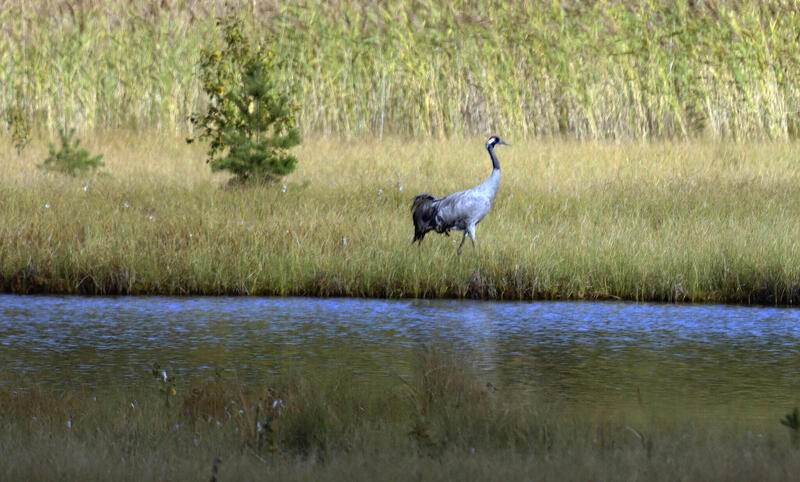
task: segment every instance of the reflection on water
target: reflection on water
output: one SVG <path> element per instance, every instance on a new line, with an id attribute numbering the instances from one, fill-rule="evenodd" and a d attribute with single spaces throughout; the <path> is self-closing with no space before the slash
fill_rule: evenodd
<path id="1" fill-rule="evenodd" d="M 159 297 L 101 298 L 1 295 L 0 300 L 0 362 L 8 370 L 44 383 L 69 384 L 149 383 L 149 368 L 154 360 L 174 371 L 199 375 L 221 368 L 251 382 L 266 374 L 311 367 L 341 368 L 363 376 L 405 376 L 417 348 L 424 345 L 447 346 L 468 355 L 499 384 L 522 384 L 576 400 L 597 401 L 629 397 L 638 390 L 650 399 L 685 400 L 702 403 L 783 407 L 800 403 L 800 312 L 791 308 L 568 302 L 477 302 L 458 300 L 392 300 L 277 298 L 177 298 Z"/>

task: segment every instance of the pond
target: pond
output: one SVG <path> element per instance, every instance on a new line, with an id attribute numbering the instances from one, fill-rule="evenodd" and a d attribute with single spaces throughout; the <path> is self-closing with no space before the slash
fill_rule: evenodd
<path id="1" fill-rule="evenodd" d="M 556 398 L 596 407 L 643 400 L 666 408 L 675 403 L 701 409 L 779 413 L 800 403 L 800 311 L 793 308 L 656 304 L 613 302 L 484 302 L 457 300 L 399 300 L 221 297 L 91 297 L 0 295 L 0 360 L 7 374 L 57 386 L 153 383 L 149 369 L 155 361 L 175 375 L 195 377 L 212 376 L 218 369 L 251 384 L 263 376 L 298 370 L 342 369 L 364 379 L 391 379 L 407 376 L 421 347 L 460 352 L 498 386 L 513 384 L 551 395 Z"/>

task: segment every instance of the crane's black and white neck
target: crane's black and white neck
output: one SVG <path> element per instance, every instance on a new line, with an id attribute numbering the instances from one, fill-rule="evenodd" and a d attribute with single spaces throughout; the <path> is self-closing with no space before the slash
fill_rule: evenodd
<path id="1" fill-rule="evenodd" d="M 500 164 L 494 150 L 495 145 L 509 145 L 496 136 L 491 136 L 486 143 L 486 148 L 490 156 L 492 162 L 493 170 L 489 177 L 482 183 L 474 188 L 478 193 L 488 197 L 488 203 L 486 207 L 486 211 L 483 215 L 487 214 L 499 187 L 500 177 Z"/>
<path id="2" fill-rule="evenodd" d="M 494 152 L 494 147 L 497 145 L 509 145 L 496 136 L 492 136 L 487 140 L 486 144 L 486 148 L 490 155 L 492 162 L 493 166 L 493 170 L 500 170 L 499 162 Z"/>
<path id="3" fill-rule="evenodd" d="M 475 246 L 475 225 L 480 222 L 490 209 L 499 187 L 500 177 L 500 165 L 493 148 L 498 145 L 509 145 L 496 136 L 491 136 L 486 143 L 486 148 L 491 158 L 493 169 L 489 177 L 482 183 L 470 189 L 453 193 L 442 198 L 438 198 L 426 193 L 415 196 L 411 207 L 415 229 L 415 234 L 413 242 L 417 241 L 421 242 L 427 232 L 433 230 L 439 233 L 449 234 L 449 230 L 460 230 L 465 232 L 457 251 L 460 256 L 464 241 L 468 235 Z"/>

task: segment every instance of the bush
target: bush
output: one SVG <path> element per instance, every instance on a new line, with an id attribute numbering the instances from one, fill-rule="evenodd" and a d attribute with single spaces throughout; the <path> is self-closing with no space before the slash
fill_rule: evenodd
<path id="1" fill-rule="evenodd" d="M 95 170 L 105 164 L 102 162 L 103 154 L 92 157 L 87 150 L 80 148 L 80 139 L 74 139 L 75 129 L 72 129 L 67 133 L 63 128 L 59 130 L 59 135 L 61 142 L 61 147 L 58 151 L 53 143 L 49 144 L 49 157 L 38 167 L 48 171 L 54 170 L 74 177 L 80 174 Z"/>
<path id="2" fill-rule="evenodd" d="M 264 41 L 255 43 L 245 37 L 241 20 L 233 15 L 217 20 L 223 31 L 223 47 L 219 50 L 209 47 L 203 48 L 200 65 L 201 84 L 210 101 L 205 114 L 192 116 L 192 124 L 203 129 L 199 139 L 210 141 L 208 162 L 213 170 L 227 170 L 234 174 L 237 181 L 272 182 L 293 171 L 297 161 L 287 150 L 301 142 L 299 132 L 295 125 L 295 109 L 287 92 L 281 90 L 270 74 L 281 66 L 274 53 Z"/>
<path id="3" fill-rule="evenodd" d="M 22 150 L 29 144 L 31 137 L 31 127 L 30 122 L 25 116 L 22 109 L 16 106 L 12 106 L 7 109 L 6 114 L 6 118 L 8 129 L 11 134 L 13 144 L 19 156 Z"/>

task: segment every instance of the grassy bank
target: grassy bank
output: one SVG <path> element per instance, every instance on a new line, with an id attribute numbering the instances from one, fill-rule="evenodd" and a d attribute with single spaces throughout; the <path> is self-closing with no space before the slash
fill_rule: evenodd
<path id="1" fill-rule="evenodd" d="M 658 410 L 631 393 L 631 407 L 575 408 L 524 387 L 496 386 L 472 369 L 469 361 L 434 348 L 419 351 L 411 375 L 403 379 L 365 380 L 323 370 L 271 376 L 260 383 L 244 386 L 232 379 L 180 380 L 173 387 L 171 374 L 131 386 L 57 390 L 36 385 L 33 381 L 7 380 L 0 388 L 0 451 L 0 476 L 7 480 L 207 480 L 217 459 L 218 480 L 287 479 L 391 480 L 412 478 L 424 480 L 515 480 L 548 479 L 570 480 L 793 479 L 800 473 L 800 464 L 788 430 L 777 422 L 784 412 L 778 411 L 770 421 L 745 414 L 736 419 L 721 421 L 705 413 L 682 409 Z"/>
<path id="2" fill-rule="evenodd" d="M 392 0 L 375 5 L 362 1 L 274 1 L 230 2 L 233 11 L 246 18 L 252 36 L 273 35 L 273 45 L 288 67 L 277 76 L 295 91 L 300 108 L 299 123 L 304 131 L 349 135 L 420 134 L 438 136 L 488 135 L 488 131 L 513 132 L 519 137 L 565 135 L 582 139 L 692 137 L 701 134 L 719 137 L 781 139 L 796 136 L 800 113 L 800 37 L 800 17 L 795 7 L 779 2 L 646 2 L 630 1 L 594 2 L 449 2 Z M 123 1 L 39 2 L 12 0 L 0 2 L 0 112 L 17 111 L 35 128 L 51 134 L 60 126 L 77 128 L 82 132 L 119 128 L 176 130 L 187 127 L 189 115 L 205 103 L 195 74 L 200 48 L 216 38 L 214 17 L 225 13 L 221 3 L 208 0 L 165 0 L 157 6 Z"/>
<path id="3" fill-rule="evenodd" d="M 408 204 L 415 193 L 427 191 L 440 195 L 477 184 L 489 174 L 490 164 L 481 139 L 436 141 L 310 139 L 298 149 L 299 168 L 279 185 L 238 189 L 227 188 L 225 175 L 209 173 L 201 149 L 169 136 L 112 132 L 85 140 L 90 151 L 105 153 L 106 174 L 92 179 L 71 179 L 35 169 L 47 155 L 44 143 L 33 144 L 19 156 L 6 154 L 0 166 L 0 290 L 21 293 L 50 292 L 104 294 L 225 294 L 397 297 L 467 297 L 497 299 L 611 299 L 754 303 L 798 303 L 800 287 L 800 230 L 797 149 L 793 143 L 660 143 L 624 144 L 520 141 L 498 151 L 503 171 L 501 187 L 491 213 L 477 228 L 477 250 L 467 243 L 460 262 L 455 252 L 460 236 L 430 235 L 421 247 L 409 246 L 413 234 Z"/>

